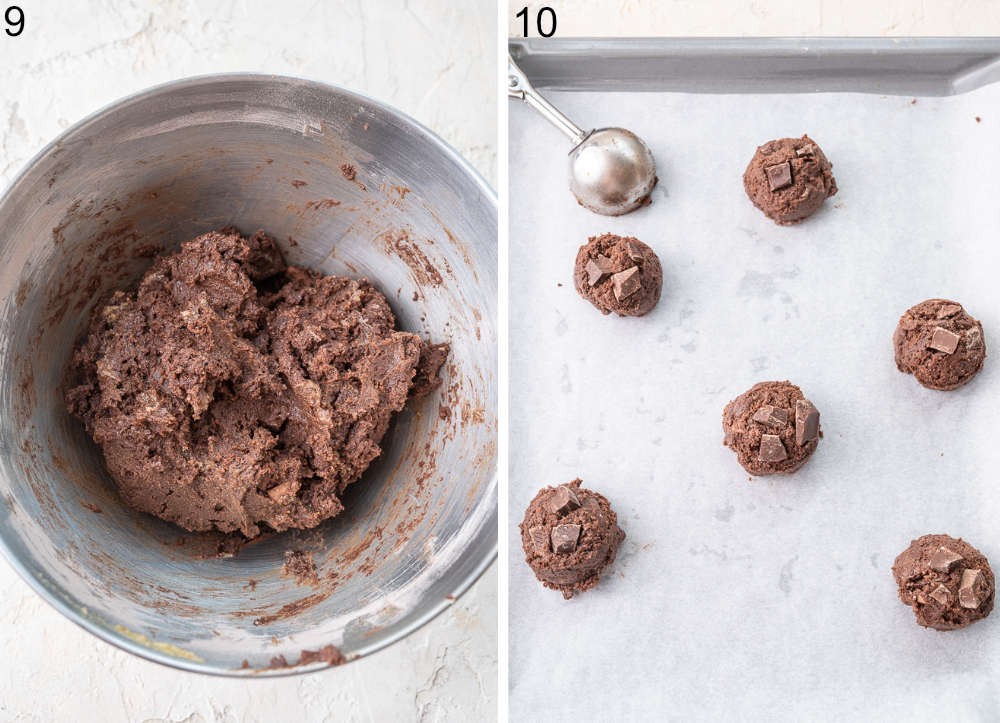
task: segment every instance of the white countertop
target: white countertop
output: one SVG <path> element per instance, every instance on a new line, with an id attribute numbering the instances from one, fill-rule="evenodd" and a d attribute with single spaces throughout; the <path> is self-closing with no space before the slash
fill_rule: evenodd
<path id="1" fill-rule="evenodd" d="M 1000 4 L 992 0 L 767 0 L 547 0 L 531 4 L 530 35 L 536 37 L 534 14 L 542 5 L 553 8 L 557 16 L 557 37 L 742 36 L 957 36 L 1000 35 Z M 527 2 L 512 2 L 508 28 L 511 37 L 522 37 L 523 21 L 513 16 Z"/>
<path id="2" fill-rule="evenodd" d="M 0 36 L 0 188 L 6 185 L 30 157 L 69 125 L 119 97 L 178 77 L 215 72 L 250 71 L 299 75 L 355 89 L 391 103 L 433 129 L 474 164 L 493 185 L 496 181 L 495 5 L 487 0 L 459 3 L 442 0 L 342 0 L 274 3 L 261 0 L 203 3 L 180 0 L 134 0 L 130 2 L 20 1 L 28 20 L 22 37 Z M 418 720 L 489 720 L 495 716 L 497 681 L 497 577 L 495 564 L 452 608 L 403 641 L 374 655 L 338 669 L 290 678 L 246 681 L 215 678 L 174 671 L 120 651 L 76 627 L 34 594 L 9 566 L 0 561 L 0 719 L 23 721 L 133 721 Z"/>

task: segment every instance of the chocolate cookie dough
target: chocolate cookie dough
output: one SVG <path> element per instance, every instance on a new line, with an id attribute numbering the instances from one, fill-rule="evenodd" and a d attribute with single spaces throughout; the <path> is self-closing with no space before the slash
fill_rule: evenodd
<path id="1" fill-rule="evenodd" d="M 723 414 L 724 445 L 729 447 L 737 454 L 739 462 L 750 474 L 759 476 L 777 473 L 792 473 L 799 469 L 815 451 L 821 434 L 819 411 L 804 396 L 799 387 L 787 381 L 759 383 L 727 404 Z"/>
<path id="2" fill-rule="evenodd" d="M 606 498 L 595 492 L 581 487 L 581 479 L 576 479 L 567 484 L 540 490 L 528 507 L 520 527 L 525 559 L 545 587 L 561 591 L 565 599 L 596 586 L 602 571 L 614 562 L 617 550 L 625 535 L 617 523 L 617 517 Z"/>
<path id="3" fill-rule="evenodd" d="M 937 390 L 952 390 L 965 384 L 981 370 L 986 354 L 985 342 L 981 323 L 970 316 L 958 302 L 941 299 L 931 299 L 916 305 L 903 314 L 893 335 L 893 344 L 897 368 L 902 372 L 912 374 L 922 386 Z"/>
<path id="4" fill-rule="evenodd" d="M 817 144 L 804 134 L 800 139 L 786 138 L 770 141 L 758 147 L 743 176 L 744 187 L 751 202 L 778 225 L 790 225 L 798 223 L 818 210 L 826 198 L 836 195 L 838 189 L 831 170 L 832 166 Z"/>
<path id="5" fill-rule="evenodd" d="M 386 299 L 368 281 L 329 276 L 286 265 L 273 239 L 258 231 L 248 240 L 230 228 L 183 243 L 180 252 L 158 258 L 134 291 L 118 292 L 95 310 L 86 340 L 76 349 L 72 364 L 75 383 L 67 394 L 67 404 L 102 450 L 109 471 L 127 504 L 193 531 L 237 531 L 251 539 L 266 529 L 310 528 L 342 511 L 341 495 L 381 452 L 379 444 L 393 416 L 415 392 L 425 393 L 440 383 L 436 376 L 448 346 L 428 344 L 413 334 L 398 331 Z"/>
<path id="6" fill-rule="evenodd" d="M 606 315 L 613 311 L 620 316 L 643 316 L 653 309 L 660 297 L 663 273 L 658 257 L 650 247 L 635 238 L 606 234 L 589 238 L 589 242 L 579 248 L 574 269 L 574 284 L 579 294 Z"/>
<path id="7" fill-rule="evenodd" d="M 319 585 L 319 579 L 315 562 L 312 553 L 301 550 L 287 550 L 284 554 L 284 564 L 283 568 L 285 574 L 292 577 L 300 584 Z"/>
<path id="8" fill-rule="evenodd" d="M 961 539 L 940 534 L 923 536 L 911 542 L 910 546 L 896 558 L 892 570 L 903 603 L 912 607 L 918 625 L 943 631 L 962 628 L 989 615 L 993 608 L 995 587 L 994 576 L 987 560 L 979 551 Z"/>

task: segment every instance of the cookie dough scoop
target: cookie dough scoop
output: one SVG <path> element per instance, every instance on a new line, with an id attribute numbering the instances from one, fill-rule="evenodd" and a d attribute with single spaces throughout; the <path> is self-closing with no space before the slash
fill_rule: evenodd
<path id="1" fill-rule="evenodd" d="M 641 139 L 629 130 L 621 128 L 605 128 L 583 131 L 536 91 L 510 56 L 508 62 L 508 97 L 523 100 L 569 137 L 574 145 L 569 155 L 569 178 L 571 190 L 581 205 L 598 214 L 610 216 L 623 215 L 649 203 L 649 196 L 657 181 L 655 162 L 651 151 Z"/>

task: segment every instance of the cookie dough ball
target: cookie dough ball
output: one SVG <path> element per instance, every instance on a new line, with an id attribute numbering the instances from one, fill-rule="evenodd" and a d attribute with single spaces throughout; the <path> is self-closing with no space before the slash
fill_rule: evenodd
<path id="1" fill-rule="evenodd" d="M 967 314 L 960 303 L 942 299 L 931 299 L 916 305 L 903 314 L 893 335 L 893 341 L 896 365 L 900 371 L 911 374 L 925 387 L 938 390 L 952 390 L 965 384 L 981 370 L 986 354 L 985 342 L 981 323 Z"/>
<path id="2" fill-rule="evenodd" d="M 923 536 L 911 542 L 910 546 L 896 558 L 892 570 L 903 603 L 912 607 L 917 623 L 922 626 L 944 631 L 962 628 L 989 615 L 993 608 L 994 598 L 994 576 L 987 560 L 979 551 L 963 540 L 941 534 Z"/>
<path id="3" fill-rule="evenodd" d="M 643 316 L 654 308 L 660 297 L 663 273 L 659 260 L 652 248 L 635 238 L 605 234 L 589 239 L 588 243 L 579 248 L 574 269 L 574 284 L 580 295 L 606 315 L 613 311 L 620 316 Z"/>
<path id="4" fill-rule="evenodd" d="M 565 599 L 596 586 L 602 571 L 614 562 L 617 550 L 625 535 L 617 523 L 617 517 L 606 498 L 595 492 L 581 487 L 581 479 L 576 479 L 567 484 L 540 490 L 528 507 L 520 527 L 521 537 L 526 561 L 545 587 L 561 591 Z"/>
<path id="5" fill-rule="evenodd" d="M 821 432 L 818 410 L 804 396 L 799 387 L 787 381 L 759 383 L 727 404 L 723 414 L 724 445 L 730 447 L 737 455 L 740 463 L 750 474 L 759 476 L 777 473 L 792 473 L 799 469 L 815 451 Z"/>
<path id="6" fill-rule="evenodd" d="M 800 139 L 787 138 L 771 141 L 758 147 L 743 176 L 745 190 L 753 204 L 778 225 L 790 225 L 798 223 L 818 210 L 826 198 L 836 195 L 838 189 L 831 170 L 832 166 L 817 144 L 804 134 Z"/>

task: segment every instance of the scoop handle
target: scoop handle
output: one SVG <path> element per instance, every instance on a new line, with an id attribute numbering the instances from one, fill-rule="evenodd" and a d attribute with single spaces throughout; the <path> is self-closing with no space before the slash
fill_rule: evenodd
<path id="1" fill-rule="evenodd" d="M 569 137 L 575 146 L 584 140 L 587 134 L 541 95 L 535 89 L 510 55 L 508 55 L 508 96 L 522 100 L 532 107 L 551 123 Z"/>

